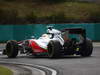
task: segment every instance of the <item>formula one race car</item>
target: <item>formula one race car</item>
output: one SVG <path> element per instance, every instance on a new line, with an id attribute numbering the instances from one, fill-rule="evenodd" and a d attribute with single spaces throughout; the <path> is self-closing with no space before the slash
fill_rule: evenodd
<path id="1" fill-rule="evenodd" d="M 86 38 L 86 30 L 82 28 L 72 28 L 60 30 L 55 29 L 51 27 L 49 27 L 48 26 L 47 33 L 42 35 L 40 38 L 36 39 L 34 38 L 21 41 L 17 42 L 18 41 L 12 40 L 8 41 L 6 45 L 6 49 L 3 52 L 3 54 L 5 54 L 10 58 L 15 58 L 18 54 L 20 51 L 20 54 L 24 54 L 37 56 L 42 54 L 47 55 L 49 56 L 47 57 L 53 58 L 57 58 L 62 56 L 63 55 L 74 55 L 74 54 L 83 56 L 84 57 L 91 56 L 93 49 L 92 41 L 91 40 Z"/>

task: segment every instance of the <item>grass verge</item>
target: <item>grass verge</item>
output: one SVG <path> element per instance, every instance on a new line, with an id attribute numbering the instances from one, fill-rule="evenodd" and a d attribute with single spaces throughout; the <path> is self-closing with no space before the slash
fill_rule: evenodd
<path id="1" fill-rule="evenodd" d="M 0 75 L 13 75 L 13 72 L 7 68 L 6 68 L 2 66 L 0 66 Z"/>

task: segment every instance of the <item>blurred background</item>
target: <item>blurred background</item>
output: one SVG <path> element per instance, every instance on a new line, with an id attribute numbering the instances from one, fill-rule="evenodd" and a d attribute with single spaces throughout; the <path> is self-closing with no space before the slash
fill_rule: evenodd
<path id="1" fill-rule="evenodd" d="M 4 42 L 8 40 L 21 40 L 31 38 L 29 37 L 33 35 L 37 38 L 43 33 L 46 31 L 46 26 L 51 25 L 58 29 L 69 28 L 77 27 L 81 27 L 86 29 L 87 36 L 93 40 L 94 41 L 100 41 L 100 6 L 100 0 L 0 0 L 0 34 L 0 42 Z"/>
<path id="2" fill-rule="evenodd" d="M 41 24 L 46 24 L 50 23 L 48 24 L 55 23 L 53 24 L 58 23 L 99 23 L 100 21 L 100 0 L 0 0 L 0 24 L 38 24 L 36 23 Z"/>

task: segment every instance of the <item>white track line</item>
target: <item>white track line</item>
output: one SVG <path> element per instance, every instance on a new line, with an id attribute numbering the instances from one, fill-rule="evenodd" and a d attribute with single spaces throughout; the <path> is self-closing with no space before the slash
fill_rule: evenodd
<path id="1" fill-rule="evenodd" d="M 22 63 L 14 62 L 10 62 L 0 61 L 0 62 L 5 63 L 11 64 L 22 65 L 30 66 L 37 67 L 41 68 L 46 69 L 52 72 L 52 74 L 50 75 L 57 75 L 57 71 L 48 67 L 39 65 L 31 64 Z M 41 74 L 44 75 L 44 73 Z"/>
<path id="2" fill-rule="evenodd" d="M 29 69 L 31 69 L 32 73 L 32 75 L 42 75 L 40 74 L 45 75 L 47 74 L 43 71 L 39 69 L 27 66 L 22 66 Z"/>
<path id="3" fill-rule="evenodd" d="M 52 75 L 57 75 L 57 71 L 48 67 L 37 65 L 35 65 L 42 68 L 47 69 L 52 72 Z"/>

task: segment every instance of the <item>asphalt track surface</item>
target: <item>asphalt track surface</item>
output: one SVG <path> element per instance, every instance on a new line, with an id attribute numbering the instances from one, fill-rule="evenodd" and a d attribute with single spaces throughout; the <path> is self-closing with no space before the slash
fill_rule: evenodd
<path id="1" fill-rule="evenodd" d="M 23 63 L 24 65 L 24 63 L 27 64 L 34 64 L 48 67 L 56 70 L 57 71 L 57 75 L 100 75 L 100 47 L 94 47 L 93 53 L 91 57 L 83 57 L 85 58 L 78 56 L 79 57 L 73 56 L 69 57 L 65 57 L 57 59 L 52 59 L 45 57 L 38 58 L 34 57 L 26 56 L 25 55 L 19 56 L 16 58 L 12 59 L 8 59 L 7 56 L 3 55 L 0 55 L 0 61 L 11 62 Z"/>

